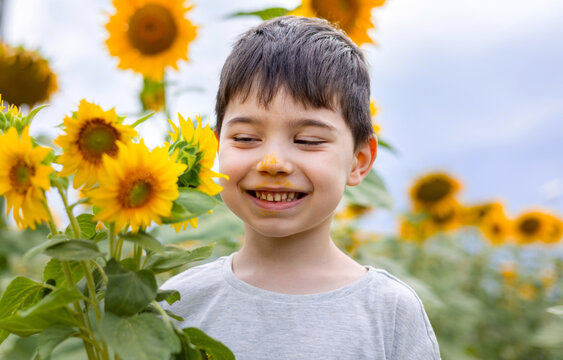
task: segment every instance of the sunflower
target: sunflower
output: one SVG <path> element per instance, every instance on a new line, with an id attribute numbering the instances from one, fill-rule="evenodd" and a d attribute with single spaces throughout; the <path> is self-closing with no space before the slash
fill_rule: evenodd
<path id="1" fill-rule="evenodd" d="M 28 133 L 29 127 L 24 128 L 20 138 L 15 127 L 10 127 L 0 138 L 0 184 L 0 194 L 6 198 L 7 204 L 7 214 L 12 210 L 13 216 L 19 228 L 28 228 L 35 229 L 36 225 L 49 220 L 49 214 L 46 208 L 46 200 L 44 192 L 50 188 L 49 176 L 54 169 L 42 163 L 52 149 L 38 146 L 33 147 L 32 140 Z"/>
<path id="2" fill-rule="evenodd" d="M 379 111 L 379 109 L 374 100 L 370 100 L 370 113 L 372 120 L 372 126 L 375 134 L 378 135 L 380 134 L 381 130 L 381 126 L 375 122 L 375 118 Z"/>
<path id="3" fill-rule="evenodd" d="M 47 61 L 36 52 L 26 50 L 21 47 L 12 47 L 0 41 L 0 91 L 8 103 L 18 106 L 26 104 L 31 107 L 35 104 L 48 101 L 50 97 L 57 89 L 57 79 L 55 74 L 51 70 Z"/>
<path id="4" fill-rule="evenodd" d="M 104 111 L 100 106 L 81 100 L 78 111 L 73 117 L 66 117 L 63 124 L 66 132 L 53 141 L 62 148 L 63 153 L 59 158 L 58 162 L 63 165 L 63 169 L 58 176 L 67 176 L 74 174 L 73 187 L 78 188 L 86 183 L 86 187 L 91 187 L 97 182 L 102 165 L 102 157 L 105 153 L 111 157 L 116 157 L 118 152 L 117 141 L 127 143 L 138 134 L 132 127 L 123 125 L 113 109 Z"/>
<path id="5" fill-rule="evenodd" d="M 421 221 L 414 222 L 405 217 L 401 217 L 399 225 L 399 234 L 401 238 L 419 243 L 420 243 L 432 236 L 435 232 L 435 228 L 425 219 Z"/>
<path id="6" fill-rule="evenodd" d="M 479 228 L 483 234 L 486 239 L 490 241 L 491 244 L 496 245 L 500 245 L 506 242 L 512 234 L 512 223 L 505 215 L 502 211 L 496 212 L 492 212 L 487 215 L 483 219 L 479 224 Z"/>
<path id="7" fill-rule="evenodd" d="M 173 202 L 179 195 L 177 183 L 178 177 L 187 166 L 176 162 L 176 153 L 169 156 L 166 147 L 155 148 L 151 153 L 142 140 L 139 144 L 133 143 L 125 144 L 118 142 L 119 151 L 115 158 L 108 155 L 103 155 L 103 165 L 97 187 L 88 191 L 92 205 L 103 209 L 95 216 L 95 220 L 114 222 L 118 231 L 129 225 L 134 233 L 149 226 L 153 221 L 160 225 L 162 222 L 161 218 L 170 216 Z"/>
<path id="8" fill-rule="evenodd" d="M 544 239 L 543 237 L 543 242 L 550 244 L 556 243 L 560 241 L 563 237 L 563 221 L 558 217 L 552 214 L 546 214 L 547 221 L 548 223 L 546 233 Z"/>
<path id="9" fill-rule="evenodd" d="M 529 211 L 522 214 L 514 220 L 514 224 L 513 228 L 514 234 L 519 244 L 527 244 L 539 241 L 545 240 L 549 227 L 549 217 L 544 211 Z"/>
<path id="10" fill-rule="evenodd" d="M 5 108 L 5 106 L 3 106 L 2 98 L 2 94 L 0 92 L 0 112 L 3 112 Z"/>
<path id="11" fill-rule="evenodd" d="M 511 286 L 515 284 L 518 279 L 519 276 L 517 267 L 515 263 L 511 261 L 508 261 L 501 264 L 501 268 L 500 268 L 503 279 L 505 284 Z"/>
<path id="12" fill-rule="evenodd" d="M 471 226 L 480 226 L 487 217 L 492 216 L 500 213 L 504 214 L 504 208 L 501 202 L 489 202 L 487 203 L 483 203 L 466 206 L 463 208 L 462 215 L 462 221 L 464 225 Z"/>
<path id="13" fill-rule="evenodd" d="M 423 222 L 428 222 L 428 225 L 432 233 L 440 231 L 449 231 L 457 229 L 462 225 L 461 218 L 461 211 L 462 207 L 456 200 L 450 202 L 448 208 L 444 208 L 439 211 L 434 211 L 432 210 L 428 211 L 428 216 L 426 220 L 423 220 Z"/>
<path id="14" fill-rule="evenodd" d="M 170 120 L 168 120 L 174 132 L 169 132 L 171 139 L 171 143 L 165 143 L 171 153 L 179 150 L 178 162 L 188 165 L 187 168 L 179 178 L 178 183 L 180 187 L 186 187 L 195 188 L 211 196 L 217 195 L 223 188 L 213 181 L 213 177 L 222 177 L 228 179 L 228 176 L 210 170 L 213 166 L 218 148 L 218 142 L 214 132 L 208 125 L 202 127 L 201 116 L 195 116 L 198 123 L 197 129 L 189 117 L 186 121 L 179 113 L 179 127 Z M 194 227 L 197 227 L 197 218 L 193 218 L 179 223 L 172 224 L 176 231 L 180 231 L 181 228 L 186 229 L 188 223 Z"/>
<path id="15" fill-rule="evenodd" d="M 335 218 L 342 220 L 353 220 L 359 218 L 368 213 L 373 209 L 371 206 L 362 205 L 358 204 L 348 204 L 344 209 L 339 212 L 335 214 Z"/>
<path id="16" fill-rule="evenodd" d="M 409 191 L 411 200 L 413 201 L 414 211 L 428 211 L 434 214 L 438 214 L 449 211 L 456 202 L 454 196 L 461 188 L 461 184 L 455 179 L 444 173 L 437 172 L 428 174 L 417 179 Z"/>
<path id="17" fill-rule="evenodd" d="M 113 4 L 116 10 L 115 14 L 111 16 L 106 26 L 109 33 L 106 43 L 110 54 L 119 58 L 118 67 L 122 69 L 130 69 L 142 74 L 146 77 L 157 81 L 162 80 L 166 66 L 177 69 L 177 63 L 179 59 L 188 60 L 188 44 L 195 39 L 197 28 L 186 18 L 186 14 L 193 6 L 184 6 L 185 0 L 139 0 L 135 1 L 119 0 L 114 0 Z"/>
<path id="18" fill-rule="evenodd" d="M 333 23 L 338 24 L 341 29 L 359 46 L 365 43 L 374 43 L 367 31 L 374 28 L 371 13 L 373 8 L 382 6 L 386 0 L 303 0 L 298 8 L 288 13 L 290 15 L 323 18 Z"/>

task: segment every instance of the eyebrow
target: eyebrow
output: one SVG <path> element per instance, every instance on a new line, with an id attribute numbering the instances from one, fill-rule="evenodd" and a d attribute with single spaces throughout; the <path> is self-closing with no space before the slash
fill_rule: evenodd
<path id="1" fill-rule="evenodd" d="M 288 126 L 293 127 L 317 127 L 327 129 L 331 131 L 338 131 L 333 125 L 315 119 L 303 118 L 305 119 L 289 120 L 288 122 Z M 259 121 L 255 119 L 246 117 L 236 117 L 231 119 L 226 123 L 226 127 L 231 127 L 237 124 L 259 124 Z"/>

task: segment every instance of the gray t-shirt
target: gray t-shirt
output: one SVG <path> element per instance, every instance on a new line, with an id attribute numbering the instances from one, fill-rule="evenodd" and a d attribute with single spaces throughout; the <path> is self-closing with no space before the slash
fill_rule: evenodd
<path id="1" fill-rule="evenodd" d="M 419 298 L 411 288 L 385 271 L 366 266 L 368 272 L 356 281 L 338 289 L 322 293 L 302 295 L 283 294 L 257 288 L 237 278 L 232 271 L 232 254 L 206 264 L 194 267 L 170 279 L 161 288 L 180 291 L 181 299 L 170 306 L 165 303 L 165 308 L 184 318 L 181 327 L 198 327 L 230 348 L 238 360 L 349 359 L 440 360 L 438 345 L 432 328 Z"/>

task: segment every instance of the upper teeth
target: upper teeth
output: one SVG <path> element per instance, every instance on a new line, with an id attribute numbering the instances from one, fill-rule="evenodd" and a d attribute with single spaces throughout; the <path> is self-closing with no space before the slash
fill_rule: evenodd
<path id="1" fill-rule="evenodd" d="M 297 199 L 298 193 L 296 192 L 277 192 L 259 191 L 255 191 L 255 193 L 256 197 L 263 200 L 275 202 L 284 201 L 293 201 Z"/>

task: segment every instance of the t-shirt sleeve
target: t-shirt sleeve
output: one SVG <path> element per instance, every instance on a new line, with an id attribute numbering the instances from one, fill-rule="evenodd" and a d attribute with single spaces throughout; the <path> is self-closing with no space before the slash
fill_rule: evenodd
<path id="1" fill-rule="evenodd" d="M 440 360 L 440 355 L 437 341 L 433 330 L 425 311 L 421 301 L 412 289 L 407 288 L 396 301 L 393 349 L 391 359 L 396 360 Z"/>

